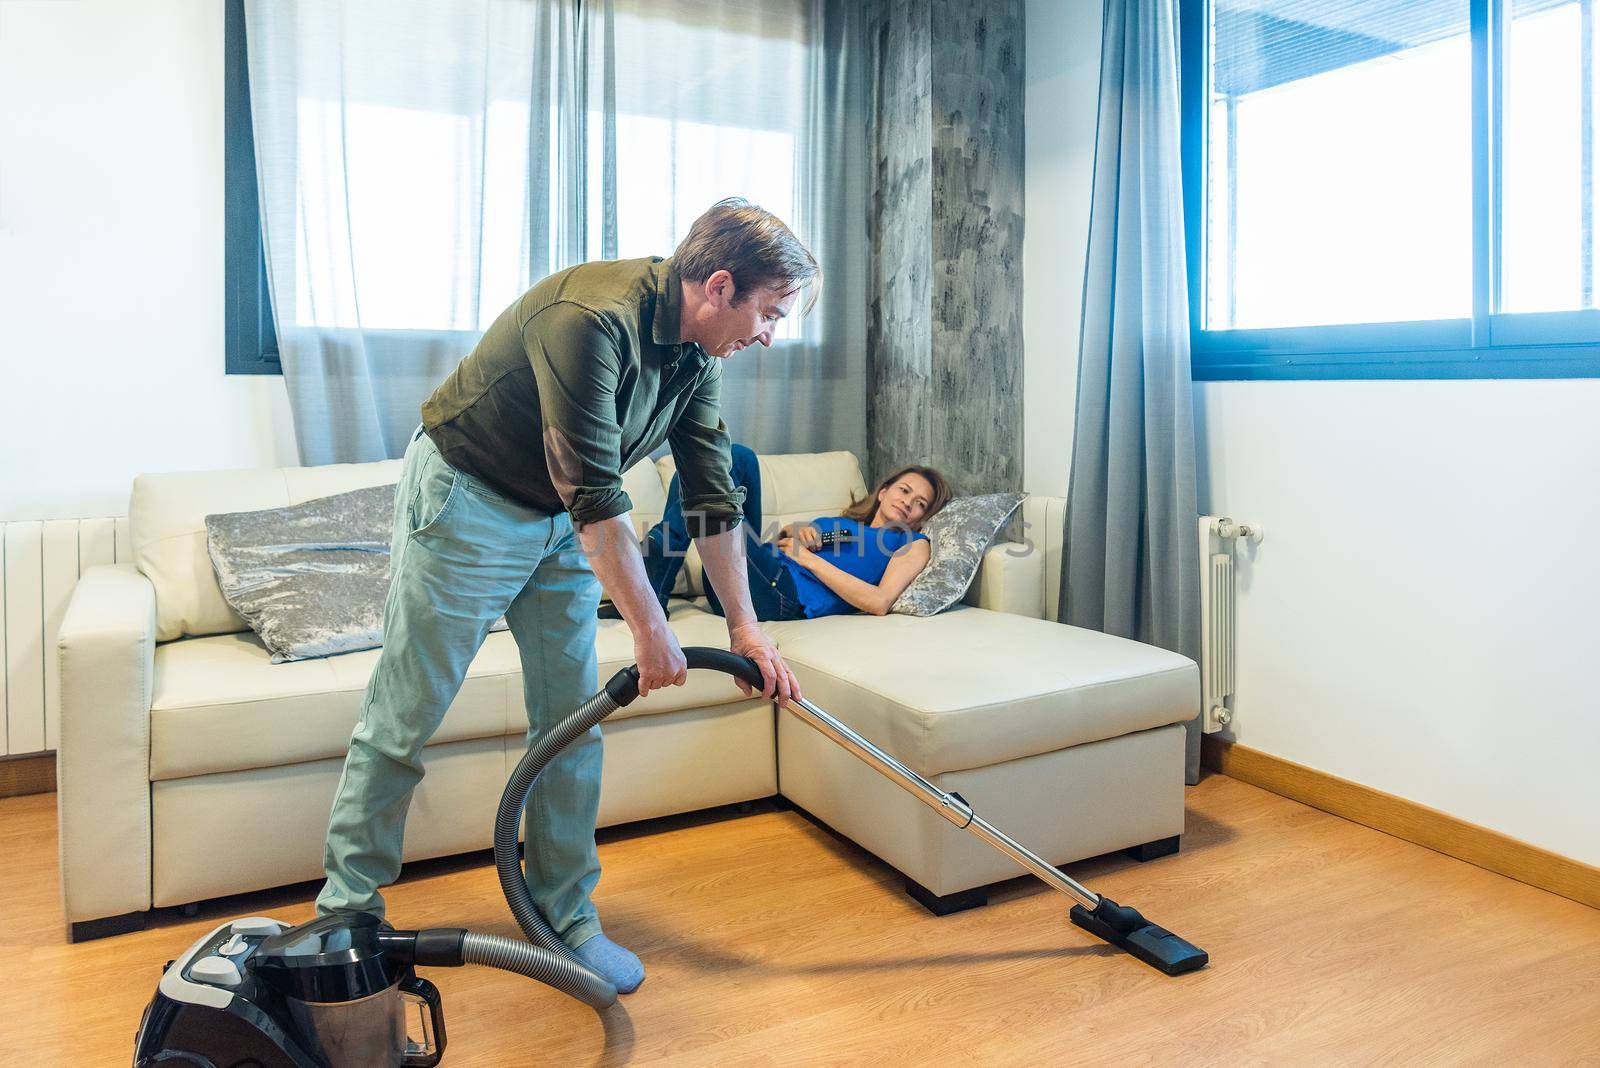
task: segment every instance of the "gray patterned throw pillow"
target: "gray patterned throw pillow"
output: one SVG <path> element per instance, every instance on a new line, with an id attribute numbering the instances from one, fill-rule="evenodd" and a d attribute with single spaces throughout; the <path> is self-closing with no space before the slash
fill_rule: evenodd
<path id="1" fill-rule="evenodd" d="M 261 638 L 275 664 L 373 648 L 382 645 L 384 609 L 389 581 L 390 547 L 395 505 L 395 485 L 378 485 L 281 508 L 206 516 L 207 546 L 223 596 Z M 503 619 L 493 629 L 505 629 Z"/>
<path id="2" fill-rule="evenodd" d="M 1009 492 L 953 499 L 922 528 L 932 543 L 931 557 L 927 566 L 893 604 L 891 611 L 915 616 L 931 616 L 948 608 L 963 597 L 976 574 L 984 553 L 1000 529 L 1026 497 L 1024 493 Z"/>

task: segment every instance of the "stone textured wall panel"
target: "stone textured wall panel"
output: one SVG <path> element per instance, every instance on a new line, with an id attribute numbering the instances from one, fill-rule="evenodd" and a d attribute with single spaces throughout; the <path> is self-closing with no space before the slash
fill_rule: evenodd
<path id="1" fill-rule="evenodd" d="M 1021 488 L 1022 413 L 1021 256 L 1023 225 L 1023 0 L 978 0 L 974 3 L 873 0 L 868 26 L 872 49 L 873 257 L 869 322 L 868 475 L 875 480 L 903 462 L 929 462 L 947 472 L 961 495 Z"/>

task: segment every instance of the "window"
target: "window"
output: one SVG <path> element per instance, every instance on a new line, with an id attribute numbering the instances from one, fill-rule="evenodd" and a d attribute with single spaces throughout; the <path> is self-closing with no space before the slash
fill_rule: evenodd
<path id="1" fill-rule="evenodd" d="M 281 374 L 261 233 L 245 49 L 243 0 L 228 0 L 225 18 L 225 370 L 229 374 Z"/>
<path id="2" fill-rule="evenodd" d="M 266 160 L 269 188 L 292 189 L 284 264 L 274 263 L 283 329 L 378 332 L 403 345 L 425 336 L 470 344 L 525 289 L 545 275 L 583 260 L 669 254 L 697 215 L 723 196 L 743 195 L 803 227 L 805 165 L 799 142 L 807 128 L 813 46 L 806 0 L 773 0 L 723 10 L 715 27 L 654 17 L 649 0 L 617 0 L 604 6 L 607 29 L 578 56 L 585 91 L 531 92 L 526 69 L 536 65 L 531 37 L 480 43 L 456 14 L 435 12 L 444 32 L 430 37 L 427 11 L 385 37 L 381 12 L 360 32 L 376 56 L 431 40 L 433 77 L 420 82 L 407 58 L 339 67 L 345 58 L 316 51 L 295 58 L 303 69 L 264 123 L 280 158 Z M 229 370 L 235 370 L 234 322 L 272 332 L 262 261 L 241 0 L 229 0 Z M 496 27 L 511 35 L 528 31 L 531 21 L 512 7 Z M 760 52 L 760 79 L 721 61 Z M 793 315 L 776 332 L 781 342 L 808 328 Z M 662 56 L 695 76 L 663 76 Z M 278 370 L 271 343 L 260 370 Z M 247 356 L 253 341 L 242 328 L 240 345 Z M 266 73 L 257 88 L 275 85 Z"/>
<path id="3" fill-rule="evenodd" d="M 490 100 L 484 116 L 376 103 L 300 98 L 299 105 L 297 256 L 294 300 L 285 306 L 297 325 L 371 330 L 480 333 L 543 273 L 531 274 L 527 219 L 529 105 L 523 100 Z M 588 113 L 587 209 L 582 218 L 553 201 L 558 225 L 584 228 L 578 259 L 627 258 L 669 254 L 699 213 L 724 196 L 743 194 L 784 218 L 793 216 L 795 141 L 788 131 L 752 129 L 652 116 L 620 114 L 615 117 L 615 247 L 607 248 L 601 172 L 606 124 L 600 112 Z M 338 281 L 344 273 L 361 280 L 359 312 Z M 563 178 L 552 161 L 548 188 L 558 196 Z M 462 164 L 477 151 L 488 157 L 483 168 Z M 349 267 L 324 261 L 330 256 L 349 256 Z M 549 262 L 552 273 L 571 263 Z"/>
<path id="4" fill-rule="evenodd" d="M 1549 3 L 1515 0 L 1506 37 L 1502 217 L 1503 310 L 1507 312 L 1543 312 L 1596 307 L 1594 284 L 1594 15 L 1592 2 Z"/>
<path id="5" fill-rule="evenodd" d="M 1185 190 L 1195 378 L 1555 377 L 1600 376 L 1600 312 L 1594 285 L 1595 0 L 1389 0 L 1185 0 L 1182 8 Z"/>

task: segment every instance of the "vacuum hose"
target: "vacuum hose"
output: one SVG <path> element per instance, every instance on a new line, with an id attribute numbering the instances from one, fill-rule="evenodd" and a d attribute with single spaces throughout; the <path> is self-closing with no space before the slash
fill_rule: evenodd
<path id="1" fill-rule="evenodd" d="M 565 748 L 618 709 L 638 698 L 638 669 L 632 666 L 617 673 L 602 689 L 550 731 L 534 741 L 513 772 L 502 795 L 495 822 L 494 856 L 501 887 L 513 914 L 529 943 L 466 931 L 461 941 L 461 961 L 514 971 L 550 985 L 599 1010 L 616 1002 L 616 987 L 582 961 L 552 929 L 532 899 L 518 859 L 518 831 L 524 809 L 541 772 Z M 693 646 L 683 651 L 689 668 L 717 669 L 759 688 L 764 683 L 755 662 L 731 652 Z"/>

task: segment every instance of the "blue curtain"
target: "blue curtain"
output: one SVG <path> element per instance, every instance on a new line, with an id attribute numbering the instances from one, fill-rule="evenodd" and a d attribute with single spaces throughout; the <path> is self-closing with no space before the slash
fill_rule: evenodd
<path id="1" fill-rule="evenodd" d="M 1182 210 L 1177 0 L 1107 0 L 1104 17 L 1098 119 L 1061 596 L 1062 621 L 1169 649 L 1199 659 L 1199 593 L 1196 483 L 1185 246 Z M 1187 782 L 1198 780 L 1200 727 L 1198 718 L 1188 725 Z"/>

